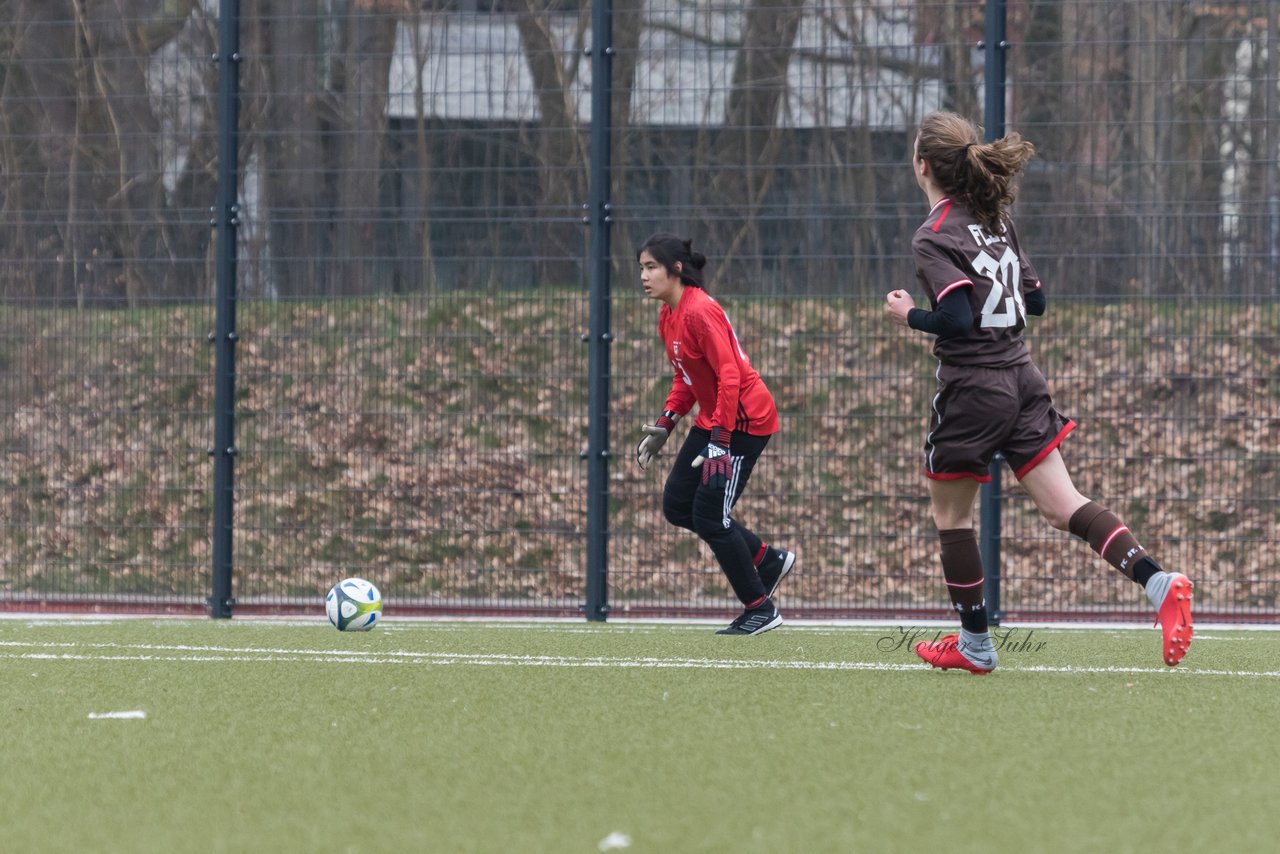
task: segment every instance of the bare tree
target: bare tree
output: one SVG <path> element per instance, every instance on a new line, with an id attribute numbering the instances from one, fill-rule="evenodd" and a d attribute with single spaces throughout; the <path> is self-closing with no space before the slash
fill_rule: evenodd
<path id="1" fill-rule="evenodd" d="M 803 3 L 793 0 L 752 0 L 745 6 L 741 42 L 736 52 L 724 124 L 714 135 L 707 168 L 699 170 L 695 202 L 718 210 L 709 225 L 711 243 L 722 261 L 717 268 L 716 278 L 737 275 L 758 280 L 758 262 L 743 268 L 737 257 L 744 253 L 759 260 L 761 253 L 758 213 L 778 173 L 774 161 L 784 136 L 778 120 L 780 107 L 787 90 L 787 70 L 795 49 L 795 40 L 803 12 Z"/>
<path id="2" fill-rule="evenodd" d="M 413 88 L 415 173 L 409 185 L 414 189 L 412 211 L 415 218 L 410 228 L 418 258 L 417 281 L 432 289 L 437 281 L 431 237 L 430 222 L 433 158 L 427 135 L 426 93 L 424 87 L 423 76 L 431 48 L 429 34 L 425 32 L 425 19 L 423 5 L 413 0 L 405 0 L 404 19 L 408 28 L 413 65 Z"/>
<path id="3" fill-rule="evenodd" d="M 1223 206 L 1222 221 L 1224 289 L 1234 292 L 1277 293 L 1275 269 L 1280 258 L 1280 177 L 1276 163 L 1280 155 L 1280 83 L 1280 10 L 1275 3 L 1256 0 L 1245 8 L 1225 7 L 1215 10 L 1224 15 L 1223 25 L 1237 48 L 1225 73 L 1226 89 L 1224 101 L 1223 180 L 1220 192 Z"/>
<path id="4" fill-rule="evenodd" d="M 388 130 L 387 101 L 389 78 L 399 14 L 404 11 L 402 0 L 356 0 L 341 19 L 333 85 L 339 125 L 334 166 L 337 186 L 337 208 L 333 224 L 333 248 L 337 278 L 332 288 L 335 293 L 364 294 L 383 289 L 377 257 L 379 225 L 382 220 L 382 192 L 385 167 L 384 158 Z"/>
<path id="5" fill-rule="evenodd" d="M 645 24 L 644 11 L 645 0 L 614 0 L 612 25 L 615 54 L 613 64 L 611 125 L 613 133 L 611 155 L 613 184 L 611 188 L 611 197 L 615 206 L 625 210 L 628 200 L 626 177 L 635 152 L 637 129 L 633 127 L 631 107 L 639 58 L 640 37 Z M 635 262 L 632 248 L 624 240 L 615 239 L 612 244 L 614 273 L 624 278 L 632 274 Z"/>
<path id="6" fill-rule="evenodd" d="M 332 111 L 322 84 L 320 57 L 321 23 L 314 0 L 248 0 L 241 8 L 246 20 L 246 55 L 244 91 L 251 103 L 248 113 L 254 119 L 246 123 L 247 143 L 258 156 L 262 172 L 262 215 L 265 219 L 270 266 L 267 277 L 276 295 L 291 296 L 315 293 L 323 287 L 327 270 L 325 253 L 327 212 L 333 200 L 327 192 L 322 143 L 323 117 Z"/>
<path id="7" fill-rule="evenodd" d="M 143 298 L 184 294 L 190 288 L 178 262 L 191 252 L 190 240 L 177 233 L 173 208 L 162 187 L 163 163 L 158 122 L 149 96 L 148 77 L 155 54 L 186 28 L 196 0 L 48 0 L 9 0 L 6 34 L 10 57 L 0 107 L 7 130 L 21 140 L 5 147 L 6 168 L 26 179 L 11 187 L 5 201 L 11 210 L 44 213 L 31 219 L 43 223 L 25 234 L 19 255 L 28 258 L 27 289 L 57 299 L 125 298 L 131 306 Z M 40 274 L 39 265 L 52 254 L 56 275 Z M 22 281 L 9 281 L 5 288 L 24 288 Z"/>
<path id="8" fill-rule="evenodd" d="M 124 256 L 123 284 L 130 306 L 141 298 L 172 294 L 177 284 L 172 278 L 173 244 L 161 211 L 164 204 L 158 123 L 147 97 L 146 71 L 152 53 L 180 32 L 195 0 L 153 0 L 150 15 L 133 4 L 127 13 L 121 0 L 73 0 L 76 23 L 86 51 L 92 91 L 103 110 L 114 175 L 106 207 L 114 222 L 115 238 Z"/>
<path id="9" fill-rule="evenodd" d="M 540 114 L 534 144 L 538 166 L 539 198 L 537 208 L 542 240 L 534 242 L 538 255 L 539 283 L 562 284 L 577 281 L 581 275 L 580 259 L 584 256 L 584 230 L 579 223 L 580 207 L 587 199 L 588 158 L 585 137 L 578 121 L 576 98 L 573 89 L 577 81 L 589 16 L 586 8 L 578 17 L 571 51 L 565 51 L 553 24 L 549 5 L 535 0 L 524 0 L 515 18 L 520 40 L 533 81 Z"/>
<path id="10" fill-rule="evenodd" d="M 1011 128 L 1030 132 L 1038 148 L 1037 163 L 1024 181 L 1021 223 L 1027 244 L 1053 247 L 1065 219 L 1071 220 L 1073 250 L 1068 257 L 1045 257 L 1041 272 L 1052 279 L 1070 282 L 1073 292 L 1083 294 L 1179 294 L 1221 289 L 1221 192 L 1224 168 L 1219 154 L 1229 129 L 1222 111 L 1227 64 L 1239 41 L 1230 34 L 1251 17 L 1245 8 L 1179 3 L 1089 4 L 1034 3 L 1020 8 L 1011 23 Z"/>
<path id="11" fill-rule="evenodd" d="M 280 296 L 370 293 L 383 288 L 375 252 L 382 217 L 382 191 L 388 130 L 387 105 L 389 71 L 400 17 L 408 11 L 406 0 L 343 0 L 324 10 L 313 0 L 249 0 L 245 10 L 252 62 L 245 86 L 253 101 L 248 128 L 251 149 L 260 157 L 262 180 L 261 212 L 267 225 L 271 291 Z"/>
<path id="12" fill-rule="evenodd" d="M 11 0 L 6 18 L 13 23 L 5 29 L 7 53 L 0 113 L 4 120 L 5 215 L 15 225 L 6 231 L 10 242 L 5 253 L 16 261 L 12 277 L 6 276 L 5 294 L 29 296 L 42 295 L 57 299 L 83 294 L 81 252 L 88 253 L 78 229 L 87 191 L 78 160 L 82 148 L 81 113 L 76 82 L 84 65 L 70 2 L 42 4 L 42 10 L 36 10 L 34 0 Z M 60 234 L 41 224 L 43 211 L 62 211 Z M 52 253 L 56 259 L 55 277 L 41 276 L 41 259 Z M 70 69 L 48 62 L 35 61 L 41 56 L 73 56 Z"/>

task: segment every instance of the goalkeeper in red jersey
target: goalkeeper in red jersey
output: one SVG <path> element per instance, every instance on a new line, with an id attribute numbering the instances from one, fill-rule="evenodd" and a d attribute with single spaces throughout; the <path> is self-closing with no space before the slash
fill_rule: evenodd
<path id="1" fill-rule="evenodd" d="M 658 329 L 675 374 L 663 412 L 652 425 L 645 425 L 636 452 L 637 463 L 646 470 L 671 434 L 678 420 L 698 407 L 698 415 L 674 461 L 663 491 L 663 513 L 671 524 L 694 531 L 709 546 L 745 611 L 719 634 L 756 635 L 777 627 L 783 620 L 771 597 L 797 561 L 794 553 L 770 546 L 732 517 L 731 510 L 743 492 L 755 464 L 780 424 L 773 397 L 745 354 L 723 309 L 703 288 L 702 273 L 707 258 L 692 249 L 691 242 L 663 232 L 651 236 L 637 251 L 641 284 L 647 297 L 661 302 Z"/>
<path id="2" fill-rule="evenodd" d="M 919 283 L 931 308 L 916 308 L 910 295 L 899 289 L 887 294 L 886 310 L 895 324 L 935 335 L 938 388 L 932 403 L 924 460 L 933 514 L 940 538 L 942 571 L 962 627 L 959 634 L 917 645 L 916 653 L 934 667 L 988 674 L 997 664 L 983 596 L 984 572 L 973 526 L 973 504 L 995 453 L 1000 451 L 1050 526 L 1077 535 L 1125 577 L 1142 586 L 1156 611 L 1163 637 L 1162 658 L 1171 667 L 1183 660 L 1192 640 L 1192 582 L 1181 572 L 1166 572 L 1115 513 L 1077 492 L 1057 447 L 1076 425 L 1055 409 L 1045 378 L 1033 362 L 1022 336 L 1028 315 L 1044 315 L 1047 302 L 1039 277 L 1021 246 L 1007 210 L 1015 195 L 1014 181 L 1035 151 L 1017 132 L 984 144 L 967 118 L 940 111 L 924 117 L 915 141 L 913 167 L 918 184 L 929 200 L 930 212 L 912 240 Z"/>

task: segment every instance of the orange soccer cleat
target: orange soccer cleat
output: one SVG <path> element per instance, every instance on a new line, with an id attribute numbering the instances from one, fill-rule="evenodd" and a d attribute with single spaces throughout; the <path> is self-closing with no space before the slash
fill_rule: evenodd
<path id="1" fill-rule="evenodd" d="M 990 667 L 983 667 L 971 661 L 959 650 L 959 636 L 951 633 L 934 641 L 923 641 L 915 645 L 915 651 L 918 656 L 933 667 L 943 670 L 954 669 L 963 669 L 973 674 L 984 675 L 992 672 L 995 663 Z"/>
<path id="2" fill-rule="evenodd" d="M 1187 654 L 1194 634 L 1191 607 L 1193 584 L 1186 576 L 1180 573 L 1171 573 L 1172 579 L 1168 590 L 1159 608 L 1156 624 L 1161 627 L 1163 638 L 1162 652 L 1165 663 L 1169 666 L 1176 666 Z"/>

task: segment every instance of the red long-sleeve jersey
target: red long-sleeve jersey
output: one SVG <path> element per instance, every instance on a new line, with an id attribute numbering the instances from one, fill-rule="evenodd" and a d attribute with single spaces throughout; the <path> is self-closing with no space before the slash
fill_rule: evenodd
<path id="1" fill-rule="evenodd" d="M 694 426 L 709 430 L 715 427 L 761 436 L 771 435 L 779 431 L 779 421 L 774 400 L 767 386 L 752 366 L 721 306 L 700 287 L 686 286 L 675 310 L 664 304 L 660 311 L 659 331 L 674 372 L 672 388 L 664 407 L 680 415 L 688 414 L 696 403 L 700 409 Z"/>

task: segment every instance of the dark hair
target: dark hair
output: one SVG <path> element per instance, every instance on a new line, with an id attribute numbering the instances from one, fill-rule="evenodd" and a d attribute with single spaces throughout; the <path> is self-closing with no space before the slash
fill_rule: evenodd
<path id="1" fill-rule="evenodd" d="M 916 156 L 928 162 L 935 181 L 942 191 L 969 210 L 987 231 L 994 235 L 1004 234 L 1006 209 L 1016 200 L 1016 178 L 1035 152 L 1035 146 L 1015 132 L 989 143 L 981 143 L 976 126 L 962 116 L 949 112 L 933 112 L 924 118 L 918 130 Z"/>
<path id="2" fill-rule="evenodd" d="M 702 271 L 706 263 L 706 258 L 703 254 L 692 249 L 691 240 L 679 238 L 672 234 L 660 232 L 652 235 L 640 246 L 636 253 L 637 261 L 642 253 L 647 252 L 672 275 L 678 275 L 685 285 L 703 288 Z M 678 261 L 681 265 L 681 270 L 675 268 Z"/>

